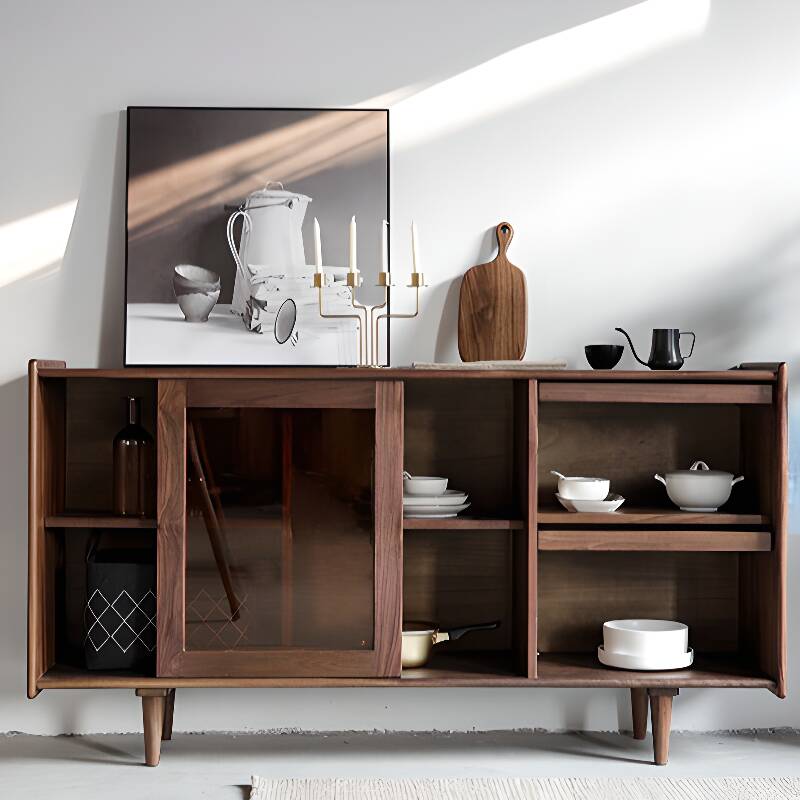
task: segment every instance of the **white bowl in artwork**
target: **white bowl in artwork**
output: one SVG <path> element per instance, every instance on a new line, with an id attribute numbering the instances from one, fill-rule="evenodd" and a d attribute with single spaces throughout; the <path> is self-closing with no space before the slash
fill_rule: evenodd
<path id="1" fill-rule="evenodd" d="M 173 277 L 173 290 L 178 304 L 188 322 L 206 322 L 212 309 L 219 299 L 221 288 L 219 275 L 204 268 L 192 265 L 179 265 L 174 268 Z"/>
<path id="2" fill-rule="evenodd" d="M 178 282 L 182 286 L 195 289 L 200 288 L 210 289 L 219 288 L 220 284 L 220 278 L 218 274 L 210 270 L 194 265 L 183 264 L 175 267 L 174 270 L 173 280 Z"/>

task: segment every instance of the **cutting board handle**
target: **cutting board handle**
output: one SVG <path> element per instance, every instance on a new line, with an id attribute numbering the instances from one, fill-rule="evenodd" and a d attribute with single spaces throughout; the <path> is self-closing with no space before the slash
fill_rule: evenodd
<path id="1" fill-rule="evenodd" d="M 496 228 L 496 233 L 498 244 L 498 257 L 507 257 L 507 249 L 513 237 L 513 228 L 509 222 L 500 222 Z"/>

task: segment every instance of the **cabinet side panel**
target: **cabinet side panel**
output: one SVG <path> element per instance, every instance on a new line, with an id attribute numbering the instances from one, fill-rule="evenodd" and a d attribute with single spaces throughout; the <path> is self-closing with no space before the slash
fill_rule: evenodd
<path id="1" fill-rule="evenodd" d="M 376 676 L 395 677 L 400 675 L 401 665 L 403 535 L 402 526 L 403 417 L 403 383 L 399 381 L 381 381 L 376 383 L 375 500 L 375 647 L 377 655 Z"/>
<path id="2" fill-rule="evenodd" d="M 760 510 L 770 518 L 774 538 L 771 552 L 742 555 L 740 561 L 740 649 L 766 674 L 776 682 L 775 692 L 780 698 L 786 695 L 786 557 L 788 516 L 787 493 L 788 474 L 787 391 L 786 366 L 780 365 L 772 407 L 747 409 L 742 418 L 742 471 L 758 499 Z"/>
<path id="3" fill-rule="evenodd" d="M 786 364 L 782 364 L 779 369 L 775 392 L 777 447 L 775 468 L 777 472 L 774 497 L 775 511 L 775 562 L 774 566 L 776 591 L 775 630 L 776 677 L 777 681 L 776 694 L 780 697 L 786 696 L 787 657 L 787 568 L 788 504 L 788 377 Z"/>
<path id="4" fill-rule="evenodd" d="M 186 381 L 160 380 L 158 385 L 157 440 L 157 517 L 158 521 L 157 544 L 157 676 L 171 676 L 179 674 L 178 662 L 183 649 L 184 640 L 183 627 L 185 612 L 185 558 L 184 533 L 186 502 Z"/>
<path id="5" fill-rule="evenodd" d="M 63 507 L 64 467 L 64 381 L 50 378 L 46 383 L 39 378 L 38 369 L 44 365 L 53 368 L 65 366 L 64 362 L 43 362 L 31 361 L 29 365 L 29 403 L 28 590 L 28 643 L 27 694 L 32 698 L 38 694 L 37 682 L 41 675 L 55 663 L 55 574 L 58 544 L 56 538 L 48 535 L 44 525 L 45 516 L 60 511 Z"/>

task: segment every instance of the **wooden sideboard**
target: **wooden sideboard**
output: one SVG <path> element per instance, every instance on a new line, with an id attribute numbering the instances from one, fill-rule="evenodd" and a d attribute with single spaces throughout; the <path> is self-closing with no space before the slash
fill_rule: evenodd
<path id="1" fill-rule="evenodd" d="M 131 688 L 143 699 L 146 764 L 158 764 L 161 738 L 170 738 L 175 690 L 182 687 L 582 687 L 631 689 L 633 736 L 644 739 L 650 707 L 656 764 L 666 763 L 672 700 L 681 688 L 761 688 L 786 696 L 787 387 L 785 364 L 711 372 L 629 372 L 370 369 L 68 369 L 62 361 L 30 362 L 28 696 L 56 688 Z M 153 549 L 158 575 L 156 666 L 142 673 L 89 671 L 83 661 L 87 542 L 98 531 L 121 546 L 140 543 Z M 635 672 L 605 668 L 596 658 L 604 620 L 627 617 L 678 619 L 688 624 L 696 661 L 689 670 Z M 157 439 L 156 518 L 112 516 L 112 440 L 121 423 L 121 397 L 141 396 L 144 425 Z M 672 506 L 653 473 L 686 467 L 696 458 L 746 477 L 719 513 L 685 513 Z M 452 487 L 470 492 L 471 508 L 456 519 L 403 519 L 401 471 L 414 473 L 448 476 Z M 603 474 L 627 500 L 619 512 L 609 515 L 569 513 L 555 505 L 553 469 L 569 474 Z M 434 620 L 443 628 L 498 619 L 501 626 L 438 645 L 424 668 L 401 669 L 402 619 Z"/>

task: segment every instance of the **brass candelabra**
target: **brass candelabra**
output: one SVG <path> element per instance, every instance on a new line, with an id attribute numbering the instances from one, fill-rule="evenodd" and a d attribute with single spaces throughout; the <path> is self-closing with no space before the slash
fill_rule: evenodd
<path id="1" fill-rule="evenodd" d="M 347 274 L 347 285 L 349 289 L 351 305 L 355 313 L 351 314 L 332 314 L 324 312 L 323 299 L 325 284 L 325 273 L 315 272 L 312 286 L 318 290 L 319 315 L 324 318 L 355 319 L 357 324 L 359 366 L 380 367 L 379 359 L 379 329 L 381 320 L 398 319 L 413 319 L 419 315 L 420 305 L 420 289 L 426 287 L 423 274 L 415 271 L 411 273 L 408 288 L 415 289 L 415 309 L 413 313 L 399 313 L 391 312 L 377 313 L 388 306 L 390 288 L 394 286 L 390 272 L 379 272 L 376 286 L 383 289 L 384 298 L 382 303 L 367 306 L 356 301 L 356 290 L 363 282 L 359 271 L 352 271 Z"/>

